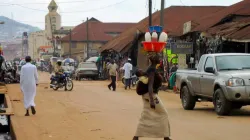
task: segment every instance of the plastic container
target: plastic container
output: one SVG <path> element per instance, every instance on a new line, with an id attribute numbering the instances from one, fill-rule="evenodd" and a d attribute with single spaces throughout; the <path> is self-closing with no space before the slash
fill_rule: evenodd
<path id="1" fill-rule="evenodd" d="M 150 25 L 149 30 L 151 33 L 155 30 L 157 33 L 161 33 L 163 30 L 162 26 L 151 26 Z"/>
<path id="2" fill-rule="evenodd" d="M 166 42 L 142 42 L 143 46 L 145 51 L 150 52 L 162 52 L 166 45 Z"/>
<path id="3" fill-rule="evenodd" d="M 158 35 L 156 31 L 154 30 L 153 34 L 152 32 L 152 37 L 151 41 L 154 42 L 158 42 Z M 148 40 L 147 42 L 149 42 Z"/>
<path id="4" fill-rule="evenodd" d="M 152 38 L 151 34 L 149 33 L 151 32 L 146 32 L 145 35 L 145 41 L 150 42 L 151 42 Z"/>

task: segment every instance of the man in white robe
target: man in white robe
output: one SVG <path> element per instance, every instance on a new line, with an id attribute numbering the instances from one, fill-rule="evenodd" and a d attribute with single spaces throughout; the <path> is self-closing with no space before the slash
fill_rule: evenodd
<path id="1" fill-rule="evenodd" d="M 20 82 L 21 90 L 23 94 L 24 98 L 24 106 L 26 110 L 26 112 L 25 116 L 29 116 L 29 111 L 30 107 L 33 115 L 37 114 L 36 113 L 35 106 L 34 98 L 35 100 L 36 92 L 36 87 L 38 84 L 38 76 L 37 69 L 35 65 L 31 64 L 31 57 L 29 56 L 28 55 L 25 59 L 26 63 L 21 69 Z"/>
<path id="2" fill-rule="evenodd" d="M 131 60 L 129 57 L 128 60 L 124 65 L 122 68 L 124 71 L 125 85 L 125 89 L 126 91 L 128 86 L 130 90 L 131 86 L 131 75 L 133 67 L 132 63 L 131 65 Z"/>

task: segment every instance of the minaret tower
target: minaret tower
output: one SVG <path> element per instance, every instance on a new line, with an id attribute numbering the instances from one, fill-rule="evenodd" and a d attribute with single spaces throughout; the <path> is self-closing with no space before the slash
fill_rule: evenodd
<path id="1" fill-rule="evenodd" d="M 52 35 L 53 31 L 58 30 L 61 28 L 61 17 L 58 13 L 57 11 L 58 7 L 58 6 L 55 1 L 56 0 L 51 0 L 50 4 L 48 6 L 49 13 L 46 15 L 45 20 L 45 30 L 47 34 L 47 36 L 52 37 Z"/>

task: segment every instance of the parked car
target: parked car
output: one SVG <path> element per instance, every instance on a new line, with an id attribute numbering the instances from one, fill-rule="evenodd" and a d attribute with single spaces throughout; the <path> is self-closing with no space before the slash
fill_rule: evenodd
<path id="1" fill-rule="evenodd" d="M 96 63 L 98 61 L 98 57 L 90 57 L 90 58 L 85 61 L 88 62 L 92 62 Z"/>
<path id="2" fill-rule="evenodd" d="M 180 90 L 180 96 L 182 103 L 183 108 L 186 110 L 193 110 L 197 101 L 208 101 L 213 102 L 216 111 L 218 115 L 228 115 L 232 109 L 239 109 L 243 106 L 250 105 L 250 64 L 249 62 L 250 58 L 250 54 L 224 53 L 226 54 L 207 54 L 202 56 L 196 70 L 177 70 L 176 84 L 178 89 Z"/>
<path id="3" fill-rule="evenodd" d="M 79 64 L 77 69 L 76 70 L 75 74 L 76 80 L 81 80 L 81 78 L 91 78 L 95 80 L 97 80 L 99 77 L 98 69 L 95 63 L 91 62 L 83 62 Z"/>

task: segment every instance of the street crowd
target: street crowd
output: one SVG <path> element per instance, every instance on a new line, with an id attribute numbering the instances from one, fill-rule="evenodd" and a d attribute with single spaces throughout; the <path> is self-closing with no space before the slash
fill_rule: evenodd
<path id="1" fill-rule="evenodd" d="M 158 95 L 159 88 L 161 87 L 163 80 L 162 76 L 159 73 L 157 67 L 160 63 L 160 58 L 157 53 L 149 54 L 149 59 L 151 63 L 146 72 L 141 71 L 143 70 L 137 70 L 136 74 L 139 78 L 136 89 L 137 94 L 142 97 L 143 104 L 143 108 L 141 117 L 139 121 L 135 135 L 132 140 L 139 140 L 140 137 L 159 138 L 164 138 L 164 140 L 170 140 L 170 125 L 167 112 L 163 104 Z M 31 57 L 27 56 L 25 59 L 26 63 L 21 69 L 21 76 L 20 82 L 21 90 L 24 96 L 24 106 L 26 110 L 25 117 L 30 115 L 29 111 L 30 109 L 33 115 L 37 114 L 36 113 L 35 104 L 36 88 L 38 85 L 38 74 L 36 66 L 31 64 Z M 120 71 L 124 71 L 125 85 L 126 90 L 131 88 L 131 80 L 133 67 L 131 63 L 131 59 L 129 57 L 126 63 L 119 69 L 117 64 L 112 59 L 107 66 L 108 71 L 111 78 L 111 83 L 107 86 L 111 90 L 116 91 L 116 85 L 117 75 Z M 60 73 L 60 69 L 58 69 L 57 72 Z"/>

